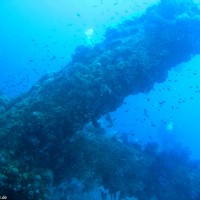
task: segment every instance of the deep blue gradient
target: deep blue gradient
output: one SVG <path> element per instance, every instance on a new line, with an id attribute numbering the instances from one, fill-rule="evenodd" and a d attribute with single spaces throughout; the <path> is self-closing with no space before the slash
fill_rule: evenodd
<path id="1" fill-rule="evenodd" d="M 199 102 L 200 96 L 200 84 L 199 86 L 200 70 L 199 66 L 200 60 L 200 56 L 196 56 L 189 63 L 183 63 L 170 72 L 167 80 L 161 84 L 155 84 L 154 89 L 147 94 L 140 94 L 126 98 L 123 106 L 122 106 L 114 113 L 111 114 L 115 120 L 115 131 L 127 132 L 127 131 L 134 135 L 134 140 L 138 140 L 141 142 L 148 142 L 154 140 L 156 140 L 161 143 L 169 143 L 172 149 L 177 147 L 175 145 L 181 143 L 184 147 L 188 146 L 194 155 L 192 156 L 200 157 L 200 148 L 199 144 L 200 136 L 199 137 L 200 129 L 199 123 L 200 115 L 200 106 Z"/>
<path id="2" fill-rule="evenodd" d="M 92 38 L 92 42 L 98 42 L 103 39 L 103 35 L 107 27 L 115 25 L 132 16 L 136 16 L 142 13 L 148 6 L 157 1 L 139 1 L 137 2 L 129 0 L 120 1 L 86 0 L 82 1 L 78 0 L 72 0 L 68 1 L 64 0 L 57 1 L 53 0 L 34 1 L 30 0 L 0 0 L 0 42 L 1 46 L 0 51 L 0 90 L 9 97 L 14 97 L 26 91 L 43 75 L 47 73 L 59 70 L 68 62 L 77 45 L 89 43 L 85 30 L 92 28 L 94 31 Z M 164 145 L 170 144 L 172 148 L 176 148 L 176 145 L 188 146 L 195 156 L 200 157 L 199 137 L 200 129 L 199 123 L 200 115 L 200 86 L 199 82 L 200 78 L 200 57 L 196 56 L 187 63 L 183 63 L 170 72 L 167 80 L 161 84 L 156 84 L 153 90 L 147 94 L 140 94 L 129 97 L 125 100 L 124 105 L 111 115 L 115 126 L 109 129 L 110 132 L 130 133 L 133 140 L 144 142 L 155 140 Z"/>
<path id="3" fill-rule="evenodd" d="M 93 42 L 101 41 L 104 33 L 107 27 L 113 26 L 132 16 L 136 16 L 143 12 L 153 1 L 149 2 L 147 1 L 134 3 L 130 0 L 118 2 L 113 0 L 109 1 L 93 0 L 95 1 L 86 0 L 82 1 L 76 0 L 57 0 L 33 0 L 2 0 L 0 3 L 0 17 L 1 21 L 0 28 L 0 71 L 1 75 L 0 82 L 0 90 L 10 97 L 14 97 L 26 91 L 40 78 L 43 74 L 56 71 L 66 65 L 75 49 L 78 45 L 87 43 L 87 37 L 84 32 L 91 27 L 94 31 L 92 38 Z"/>

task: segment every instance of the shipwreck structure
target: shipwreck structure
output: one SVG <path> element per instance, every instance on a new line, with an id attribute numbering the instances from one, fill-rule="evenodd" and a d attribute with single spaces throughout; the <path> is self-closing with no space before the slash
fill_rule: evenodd
<path id="1" fill-rule="evenodd" d="M 137 155 L 142 154 L 143 150 L 130 149 L 126 145 L 104 139 L 94 140 L 84 138 L 84 134 L 79 134 L 86 123 L 92 122 L 94 127 L 98 128 L 97 120 L 103 115 L 114 110 L 121 105 L 126 96 L 140 92 L 148 92 L 153 86 L 155 82 L 161 82 L 166 79 L 168 71 L 179 63 L 187 61 L 193 56 L 200 53 L 200 12 L 196 4 L 186 1 L 175 4 L 171 1 L 162 1 L 159 5 L 149 8 L 143 16 L 124 22 L 117 27 L 106 30 L 104 41 L 93 46 L 78 46 L 67 66 L 57 73 L 45 75 L 25 94 L 9 102 L 1 100 L 0 133 L 1 144 L 0 149 L 0 191 L 9 197 L 19 199 L 50 199 L 50 188 L 64 181 L 75 177 L 83 181 L 88 188 L 95 182 L 103 185 L 113 193 L 121 190 L 122 197 L 134 195 L 139 199 L 146 199 L 139 183 L 141 181 L 132 174 L 134 181 L 130 183 L 135 185 L 132 191 L 122 177 L 118 176 L 119 180 L 115 180 L 116 174 L 112 174 L 110 181 L 106 180 L 113 169 L 105 167 L 109 161 L 114 169 L 120 161 L 120 156 L 129 152 L 132 156 L 126 160 L 135 170 L 139 168 Z M 112 155 L 115 148 L 117 157 L 113 161 L 106 156 Z M 149 196 L 156 196 L 153 189 L 147 192 Z M 117 181 L 120 185 L 112 185 Z M 105 151 L 99 146 L 103 145 Z M 116 146 L 120 146 L 120 151 Z"/>

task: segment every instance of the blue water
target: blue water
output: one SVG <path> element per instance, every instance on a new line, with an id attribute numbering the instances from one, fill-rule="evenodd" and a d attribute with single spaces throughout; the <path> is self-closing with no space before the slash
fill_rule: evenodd
<path id="1" fill-rule="evenodd" d="M 133 4 L 132 0 L 121 1 L 85 0 L 80 2 L 79 0 L 58 0 L 37 0 L 33 1 L 29 0 L 0 0 L 0 17 L 1 21 L 0 30 L 0 71 L 1 75 L 0 84 L 0 90 L 9 96 L 14 97 L 26 91 L 39 79 L 43 74 L 56 71 L 60 69 L 66 65 L 75 49 L 78 45 L 87 43 L 87 37 L 84 32 L 91 27 L 94 31 L 93 42 L 98 42 L 102 40 L 107 27 L 114 26 L 124 20 L 142 13 L 151 3 L 156 1 L 151 1 L 137 2 Z"/>
<path id="2" fill-rule="evenodd" d="M 116 26 L 124 20 L 132 17 L 141 15 L 147 8 L 159 1 L 142 1 L 124 0 L 120 1 L 114 0 L 56 0 L 0 0 L 0 18 L 1 22 L 0 27 L 0 91 L 10 98 L 14 98 L 29 90 L 37 81 L 41 77 L 45 74 L 57 71 L 63 68 L 70 60 L 72 54 L 77 46 L 81 44 L 90 45 L 102 41 L 106 29 L 111 26 Z M 186 63 L 182 63 L 169 72 L 167 80 L 163 83 L 155 84 L 153 89 L 149 93 L 130 96 L 125 99 L 124 104 L 115 111 L 109 114 L 113 121 L 113 126 L 109 127 L 108 121 L 100 119 L 101 124 L 105 127 L 110 134 L 128 134 L 128 140 L 140 143 L 145 143 L 153 141 L 157 141 L 162 149 L 175 149 L 180 147 L 187 147 L 194 158 L 200 158 L 200 148 L 199 144 L 200 138 L 200 128 L 199 124 L 200 114 L 200 56 L 199 54 Z M 92 36 L 88 36 L 86 31 L 93 30 Z"/>
<path id="3" fill-rule="evenodd" d="M 114 26 L 133 16 L 138 16 L 144 12 L 147 7 L 158 1 L 134 1 L 128 0 L 119 2 L 115 0 L 105 1 L 96 0 L 91 1 L 87 0 L 81 2 L 77 0 L 66 1 L 62 0 L 58 2 L 53 0 L 34 1 L 28 0 L 2 0 L 0 3 L 0 17 L 1 21 L 0 30 L 0 42 L 1 46 L 0 51 L 0 90 L 9 97 L 13 98 L 27 91 L 44 74 L 56 71 L 64 67 L 69 60 L 76 47 L 81 44 L 87 44 L 87 36 L 84 32 L 89 29 L 93 29 L 94 33 L 92 37 L 92 42 L 97 43 L 103 39 L 103 35 L 107 27 Z M 168 80 L 161 84 L 156 84 L 154 89 L 148 94 L 140 94 L 126 98 L 127 105 L 125 104 L 112 114 L 117 117 L 112 131 L 134 132 L 135 140 L 146 141 L 160 137 L 159 132 L 160 127 L 165 129 L 169 121 L 173 121 L 173 127 L 169 134 L 173 134 L 175 138 L 185 145 L 189 147 L 196 157 L 200 155 L 200 148 L 198 144 L 200 128 L 198 122 L 200 115 L 200 105 L 198 101 L 200 97 L 200 88 L 199 84 L 200 68 L 199 70 L 200 57 L 196 56 L 187 63 L 183 63 L 172 71 L 169 74 Z M 146 117 L 143 113 L 146 112 Z"/>
<path id="4" fill-rule="evenodd" d="M 118 109 L 116 113 L 112 113 L 113 117 L 116 118 L 115 125 L 116 130 L 123 132 L 127 132 L 134 133 L 136 140 L 148 142 L 154 140 L 161 141 L 170 139 L 171 145 L 174 145 L 171 140 L 175 141 L 175 144 L 180 143 L 185 147 L 189 147 L 194 157 L 200 157 L 200 148 L 199 144 L 200 136 L 199 137 L 200 129 L 199 123 L 200 115 L 200 105 L 199 101 L 200 97 L 200 87 L 199 83 L 200 73 L 200 56 L 197 56 L 187 63 L 182 63 L 173 70 L 169 72 L 169 76 L 165 82 L 160 84 L 155 84 L 154 89 L 147 94 L 140 94 L 133 96 L 127 97 L 125 104 Z M 163 135 L 163 131 L 167 134 L 167 138 Z"/>

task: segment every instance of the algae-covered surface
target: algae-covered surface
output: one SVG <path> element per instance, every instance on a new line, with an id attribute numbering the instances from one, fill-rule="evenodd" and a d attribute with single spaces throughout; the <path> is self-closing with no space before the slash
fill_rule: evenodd
<path id="1" fill-rule="evenodd" d="M 183 148 L 167 151 L 158 147 L 157 143 L 153 142 L 142 145 L 137 142 L 129 143 L 123 135 L 115 134 L 111 136 L 101 125 L 98 120 L 103 115 L 107 116 L 107 120 L 112 124 L 108 114 L 118 108 L 123 102 L 125 97 L 131 94 L 145 93 L 151 90 L 155 83 L 165 81 L 168 71 L 180 63 L 188 61 L 192 56 L 200 53 L 200 12 L 197 5 L 189 1 L 164 1 L 150 8 L 143 15 L 125 21 L 118 26 L 108 29 L 102 42 L 95 44 L 78 46 L 71 57 L 71 61 L 60 71 L 43 76 L 29 91 L 14 99 L 10 100 L 2 94 L 0 98 L 0 138 L 1 142 L 0 151 L 0 195 L 4 195 L 9 199 L 35 200 L 58 199 L 126 199 L 130 198 L 141 200 L 196 200 L 200 199 L 200 162 L 191 159 L 187 151 Z"/>

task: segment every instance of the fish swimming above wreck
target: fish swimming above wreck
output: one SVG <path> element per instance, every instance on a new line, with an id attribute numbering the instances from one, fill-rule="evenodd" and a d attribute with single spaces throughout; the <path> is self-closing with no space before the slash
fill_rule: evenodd
<path id="1" fill-rule="evenodd" d="M 90 199 L 82 196 L 91 193 L 96 188 L 105 188 L 97 191 L 100 195 L 99 199 L 119 199 L 134 198 L 139 200 L 156 199 L 160 200 L 191 199 L 198 200 L 200 196 L 199 181 L 200 163 L 194 164 L 188 157 L 187 151 L 181 150 L 182 154 L 175 152 L 163 152 L 159 151 L 156 144 L 152 142 L 143 147 L 138 144 L 128 144 L 121 142 L 114 136 L 110 138 L 106 136 L 105 130 L 99 125 L 98 120 L 101 116 L 113 111 L 123 104 L 124 98 L 131 94 L 145 93 L 151 90 L 155 83 L 165 81 L 168 71 L 182 62 L 188 61 L 191 57 L 200 53 L 200 11 L 198 5 L 191 1 L 167 1 L 163 0 L 157 5 L 152 6 L 141 16 L 127 20 L 115 27 L 107 30 L 103 41 L 96 44 L 78 46 L 66 67 L 57 72 L 43 76 L 29 91 L 11 100 L 0 101 L 0 138 L 2 142 L 0 148 L 0 195 L 4 195 L 11 199 L 49 200 L 55 198 L 55 193 L 58 199 Z M 91 123 L 90 131 L 83 129 L 87 123 Z M 82 16 L 78 13 L 78 19 Z"/>

